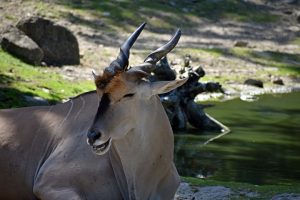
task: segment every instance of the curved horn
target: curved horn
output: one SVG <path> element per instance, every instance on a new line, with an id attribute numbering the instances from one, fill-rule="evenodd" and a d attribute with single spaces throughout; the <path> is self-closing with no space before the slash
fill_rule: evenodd
<path id="1" fill-rule="evenodd" d="M 122 45 L 120 48 L 120 51 L 118 56 L 117 59 L 112 62 L 109 67 L 107 67 L 103 72 L 112 76 L 118 71 L 123 71 L 127 69 L 129 61 L 130 49 L 133 45 L 136 40 L 144 28 L 146 24 L 145 22 L 138 27 Z"/>
<path id="2" fill-rule="evenodd" d="M 156 50 L 149 54 L 146 59 L 145 59 L 143 64 L 134 67 L 134 68 L 138 68 L 148 73 L 152 72 L 155 68 L 157 62 L 174 48 L 177 44 L 181 36 L 181 31 L 182 30 L 178 29 L 171 39 L 170 38 L 169 42 L 164 45 Z"/>

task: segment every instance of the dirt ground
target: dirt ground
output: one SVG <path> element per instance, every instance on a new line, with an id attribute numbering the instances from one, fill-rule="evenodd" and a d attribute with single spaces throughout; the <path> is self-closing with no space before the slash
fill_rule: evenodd
<path id="1" fill-rule="evenodd" d="M 211 49 L 218 48 L 224 50 L 230 49 L 239 41 L 246 42 L 248 47 L 252 51 L 263 52 L 270 51 L 296 55 L 300 53 L 300 48 L 298 44 L 290 43 L 294 38 L 299 37 L 300 27 L 299 21 L 300 13 L 300 8 L 299 4 L 291 4 L 291 0 L 276 1 L 256 0 L 250 0 L 249 2 L 256 4 L 258 8 L 262 7 L 272 13 L 280 16 L 280 20 L 275 23 L 263 23 L 243 22 L 221 19 L 214 21 L 203 18 L 197 17 L 192 18 L 194 26 L 183 28 L 181 39 L 175 51 L 169 54 L 169 60 L 174 64 L 182 65 L 183 58 L 185 51 L 180 53 L 181 49 L 190 48 L 202 48 Z M 99 71 L 108 65 L 116 56 L 119 47 L 129 33 L 120 32 L 116 33 L 117 30 L 107 31 L 111 26 L 97 17 L 87 12 L 77 12 L 50 2 L 42 6 L 34 1 L 11 0 L 13 1 L 2 1 L 0 7 L 0 30 L 9 24 L 13 24 L 25 16 L 40 15 L 50 18 L 58 23 L 67 27 L 75 34 L 79 42 L 81 58 L 81 66 L 68 66 L 56 69 L 68 79 L 91 79 L 91 69 Z M 223 55 L 216 57 L 212 54 L 207 53 L 201 54 L 192 54 L 193 66 L 203 65 L 208 76 L 213 78 L 222 76 L 226 77 L 235 77 L 241 74 L 246 74 L 250 77 L 256 75 L 258 71 L 263 71 L 260 78 L 268 81 L 275 77 L 270 77 L 273 69 L 267 69 L 260 64 L 246 59 L 233 56 Z M 130 64 L 134 65 L 142 62 L 146 54 L 166 42 L 172 36 L 168 33 L 159 33 L 150 30 L 146 27 L 139 39 L 136 43 L 131 52 Z M 300 82 L 297 78 L 285 76 L 283 78 L 288 85 Z M 233 82 L 227 81 L 228 85 L 238 83 L 233 78 Z M 56 12 L 63 13 L 64 17 L 56 16 Z M 91 24 L 94 26 L 87 26 L 84 24 Z"/>

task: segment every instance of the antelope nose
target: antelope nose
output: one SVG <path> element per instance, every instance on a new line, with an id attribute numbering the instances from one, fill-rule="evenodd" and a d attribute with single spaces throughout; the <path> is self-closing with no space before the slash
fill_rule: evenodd
<path id="1" fill-rule="evenodd" d="M 90 130 L 87 134 L 87 136 L 88 140 L 87 140 L 89 145 L 93 145 L 93 144 L 96 140 L 100 138 L 101 134 L 99 131 Z"/>

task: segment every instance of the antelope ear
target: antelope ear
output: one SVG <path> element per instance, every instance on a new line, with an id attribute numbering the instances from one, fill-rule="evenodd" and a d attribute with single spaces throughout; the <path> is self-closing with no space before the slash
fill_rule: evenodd
<path id="1" fill-rule="evenodd" d="M 152 95 L 161 94 L 169 92 L 172 90 L 173 90 L 178 87 L 183 85 L 188 79 L 189 78 L 183 78 L 185 79 L 181 79 L 172 81 L 159 81 L 150 83 L 150 87 L 152 92 Z"/>

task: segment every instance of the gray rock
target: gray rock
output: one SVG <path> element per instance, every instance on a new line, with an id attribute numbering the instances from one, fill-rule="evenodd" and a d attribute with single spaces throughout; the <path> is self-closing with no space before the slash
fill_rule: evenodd
<path id="1" fill-rule="evenodd" d="M 16 26 L 21 30 L 28 36 L 37 43 L 44 53 L 44 57 L 42 61 L 49 65 L 54 65 L 58 66 L 63 65 L 76 65 L 80 63 L 79 49 L 78 42 L 75 36 L 66 28 L 62 26 L 58 25 L 51 21 L 43 18 L 37 17 L 30 17 L 20 21 Z"/>
<path id="2" fill-rule="evenodd" d="M 253 86 L 261 88 L 263 88 L 263 82 L 259 80 L 253 79 L 247 79 L 244 83 L 244 84 Z"/>
<path id="3" fill-rule="evenodd" d="M 271 200 L 300 200 L 300 194 L 295 194 L 283 193 L 285 194 L 280 194 L 273 197 L 272 198 Z"/>
<path id="4" fill-rule="evenodd" d="M 235 195 L 236 198 L 242 197 L 246 198 L 244 197 L 249 198 L 259 198 L 260 196 L 260 194 L 254 191 L 252 191 L 248 189 L 243 189 L 241 190 L 237 193 Z"/>
<path id="5" fill-rule="evenodd" d="M 231 189 L 221 186 L 206 186 L 204 187 L 200 187 L 199 191 L 194 194 L 195 198 L 195 200 L 225 200 L 230 199 L 231 191 Z"/>
<path id="6" fill-rule="evenodd" d="M 248 42 L 244 41 L 236 41 L 234 44 L 235 47 L 247 47 L 248 46 Z"/>
<path id="7" fill-rule="evenodd" d="M 272 82 L 275 84 L 280 85 L 284 85 L 284 83 L 282 79 L 277 79 Z"/>
<path id="8" fill-rule="evenodd" d="M 102 16 L 107 17 L 108 17 L 112 14 L 109 12 L 104 12 L 103 11 Z"/>
<path id="9" fill-rule="evenodd" d="M 188 200 L 195 199 L 194 195 L 194 191 L 193 193 L 192 189 L 188 183 L 183 183 L 185 182 L 181 183 L 180 184 L 180 185 L 178 189 L 177 190 L 174 200 Z"/>
<path id="10" fill-rule="evenodd" d="M 36 65 L 40 65 L 43 57 L 43 52 L 33 40 L 32 40 L 21 31 L 15 27 L 11 26 L 10 26 L 2 33 L 1 38 L 1 46 L 4 50 L 17 57 L 30 64 Z"/>
<path id="11" fill-rule="evenodd" d="M 287 15 L 292 15 L 293 14 L 293 10 L 287 9 L 289 10 L 284 10 L 283 13 Z"/>
<path id="12" fill-rule="evenodd" d="M 196 187 L 192 187 L 187 183 L 181 183 L 176 193 L 174 200 L 225 200 L 230 199 L 232 192 L 230 188 L 228 188 L 221 186 L 214 186 Z"/>

